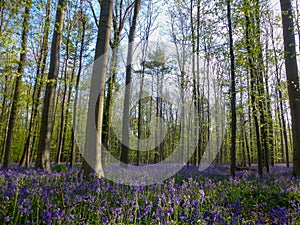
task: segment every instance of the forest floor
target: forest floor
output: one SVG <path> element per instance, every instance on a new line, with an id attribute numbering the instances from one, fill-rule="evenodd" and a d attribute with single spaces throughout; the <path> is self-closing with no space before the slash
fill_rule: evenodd
<path id="1" fill-rule="evenodd" d="M 146 186 L 133 187 L 114 183 L 106 179 L 99 179 L 94 176 L 84 179 L 78 175 L 79 168 L 70 168 L 66 171 L 53 170 L 49 172 L 38 171 L 33 169 L 18 168 L 0 169 L 0 224 L 250 224 L 300 224 L 300 178 L 291 177 L 291 169 L 278 165 L 272 168 L 269 174 L 264 173 L 262 177 L 258 176 L 255 170 L 238 171 L 235 179 L 230 178 L 228 166 L 221 166 L 212 166 L 203 172 L 199 172 L 197 167 L 186 167 L 174 176 L 158 184 Z"/>

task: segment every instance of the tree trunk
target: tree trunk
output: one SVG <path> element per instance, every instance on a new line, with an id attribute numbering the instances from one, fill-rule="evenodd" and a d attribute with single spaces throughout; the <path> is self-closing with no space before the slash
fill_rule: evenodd
<path id="1" fill-rule="evenodd" d="M 103 125 L 103 130 L 102 135 L 103 143 L 107 149 L 111 149 L 110 137 L 111 139 L 111 118 L 113 102 L 113 92 L 115 87 L 116 79 L 117 60 L 118 48 L 119 43 L 117 46 L 114 46 L 112 55 L 110 76 L 108 80 L 107 96 L 105 100 L 104 106 Z"/>
<path id="2" fill-rule="evenodd" d="M 281 129 L 280 134 L 281 138 L 282 160 L 284 163 L 284 155 L 286 155 L 286 162 L 288 168 L 289 166 L 289 156 L 288 152 L 289 152 L 288 144 L 288 140 L 286 126 L 286 122 L 284 116 L 283 98 L 283 94 L 280 87 L 281 85 L 280 76 L 280 72 L 278 59 L 275 42 L 274 37 L 274 30 L 271 21 L 269 21 L 270 25 L 271 39 L 274 56 L 275 71 L 276 79 L 276 88 L 278 103 L 277 102 L 278 112 L 278 119 Z M 285 154 L 284 151 L 284 147 L 285 149 Z"/>
<path id="3" fill-rule="evenodd" d="M 27 38 L 28 30 L 28 26 L 30 10 L 32 4 L 32 0 L 28 0 L 25 7 L 23 22 L 23 28 L 21 41 L 20 58 L 18 64 L 16 80 L 15 85 L 13 98 L 10 115 L 8 125 L 5 147 L 4 155 L 3 168 L 7 168 L 10 160 L 11 154 L 11 150 L 13 139 L 13 132 L 16 121 L 16 119 L 18 111 L 19 101 L 21 93 L 22 78 L 23 74 L 26 57 Z"/>
<path id="4" fill-rule="evenodd" d="M 73 119 L 72 128 L 71 141 L 70 166 L 74 166 L 76 159 L 76 148 L 75 131 L 77 115 L 77 110 L 78 92 L 78 87 L 79 85 L 82 68 L 83 55 L 84 51 L 85 38 L 86 26 L 86 19 L 83 15 L 82 6 L 81 4 L 81 15 L 82 21 L 81 19 L 82 25 L 82 30 L 81 43 L 79 55 L 79 64 L 76 81 L 75 88 L 75 96 L 73 108 Z"/>
<path id="5" fill-rule="evenodd" d="M 42 46 L 41 46 L 39 58 L 37 63 L 38 68 L 37 69 L 35 82 L 33 96 L 33 105 L 31 114 L 30 118 L 29 131 L 24 147 L 23 154 L 19 165 L 22 166 L 28 167 L 29 165 L 30 157 L 33 147 L 34 144 L 33 137 L 36 131 L 37 124 L 38 108 L 40 104 L 40 98 L 42 90 L 43 83 L 42 81 L 42 77 L 45 71 L 46 67 L 46 63 L 48 51 L 48 39 L 49 35 L 50 15 L 50 0 L 47 0 L 45 25 L 43 34 L 44 34 L 42 42 Z"/>
<path id="6" fill-rule="evenodd" d="M 106 74 L 109 52 L 108 54 L 112 19 L 112 14 L 113 0 L 102 1 L 99 24 L 98 34 L 93 69 L 90 95 L 88 109 L 87 127 L 85 144 L 83 156 L 83 160 L 82 167 L 83 175 L 86 176 L 92 172 L 96 172 L 98 177 L 102 177 L 104 176 L 101 160 L 101 142 L 103 119 L 103 110 L 105 93 Z M 95 121 L 95 105 L 96 107 L 96 133 L 94 133 Z"/>
<path id="7" fill-rule="evenodd" d="M 141 1 L 139 0 L 135 0 L 134 13 L 131 26 L 130 27 L 129 35 L 128 40 L 128 50 L 126 68 L 126 86 L 124 100 L 123 118 L 122 125 L 122 148 L 121 152 L 120 161 L 126 164 L 128 164 L 129 160 L 128 158 L 129 150 L 129 146 L 130 142 L 129 137 L 129 130 L 130 112 L 130 108 L 131 88 L 132 70 L 132 61 L 133 47 L 135 37 L 135 33 L 140 6 Z"/>
<path id="8" fill-rule="evenodd" d="M 300 8 L 298 1 L 298 0 L 295 1 L 296 11 L 296 25 L 298 36 L 298 43 L 299 53 L 300 51 L 300 43 L 299 45 L 300 41 L 300 12 L 299 8 Z"/>
<path id="9" fill-rule="evenodd" d="M 107 82 L 108 84 L 107 91 L 107 95 L 105 99 L 104 107 L 103 124 L 103 128 L 102 137 L 103 143 L 107 149 L 111 149 L 111 120 L 113 101 L 113 92 L 115 88 L 118 59 L 118 52 L 120 41 L 120 36 L 122 31 L 124 27 L 124 24 L 128 16 L 128 11 L 132 8 L 133 4 L 129 5 L 125 10 L 123 15 L 123 1 L 120 1 L 120 3 L 117 1 L 114 9 L 115 13 L 113 16 L 113 29 L 114 37 L 112 43 L 110 44 L 112 49 L 112 57 L 110 67 L 110 76 Z"/>
<path id="10" fill-rule="evenodd" d="M 4 11 L 5 7 L 4 0 L 0 0 L 0 36 L 1 34 L 3 29 L 4 19 Z"/>
<path id="11" fill-rule="evenodd" d="M 65 58 L 63 83 L 64 87 L 62 95 L 64 95 L 62 97 L 60 121 L 60 126 L 58 139 L 57 144 L 57 149 L 55 162 L 56 164 L 60 164 L 61 162 L 61 157 L 63 150 L 63 140 L 66 123 L 65 125 L 65 116 L 66 118 L 65 112 L 67 93 L 68 88 L 66 87 L 69 85 L 67 85 L 69 77 L 68 76 L 68 69 L 69 65 L 68 60 L 69 62 L 70 48 L 70 38 L 72 26 L 72 24 L 68 24 L 68 30 L 66 40 L 66 54 Z M 76 59 L 73 60 L 76 61 Z M 67 109 L 66 112 L 68 111 Z"/>
<path id="12" fill-rule="evenodd" d="M 247 154 L 247 158 L 248 166 L 251 167 L 251 158 L 249 146 L 247 134 L 245 129 L 243 134 L 244 136 L 244 140 L 242 141 L 245 141 L 245 145 Z M 245 125 L 245 122 L 244 123 Z"/>
<path id="13" fill-rule="evenodd" d="M 64 120 L 64 129 L 62 139 L 62 150 L 64 150 L 65 149 L 67 133 L 68 129 L 68 124 L 70 112 L 71 98 L 72 93 L 73 85 L 75 74 L 76 65 L 77 57 L 77 52 L 76 50 L 74 57 L 74 59 L 72 67 L 71 78 L 68 85 L 68 89 L 66 106 L 66 110 Z M 79 48 L 78 47 L 78 42 L 74 45 L 76 46 L 75 49 Z M 68 162 L 68 156 L 70 156 L 70 154 L 66 157 L 65 161 Z M 63 154 L 63 151 L 62 152 Z"/>
<path id="14" fill-rule="evenodd" d="M 66 4 L 66 0 L 59 0 L 58 2 L 56 14 L 55 27 L 52 40 L 50 60 L 50 67 L 48 76 L 48 80 L 46 86 L 43 109 L 42 114 L 42 118 L 40 130 L 40 137 L 38 147 L 38 153 L 35 167 L 46 170 L 50 170 L 50 150 L 52 137 L 53 121 L 53 115 L 55 95 L 55 91 L 58 74 L 59 70 L 60 58 L 60 50 L 62 38 L 62 34 L 63 26 Z"/>
<path id="15" fill-rule="evenodd" d="M 293 148 L 293 176 L 300 176 L 300 116 L 300 102 L 299 81 L 296 55 L 294 29 L 293 16 L 291 0 L 280 0 L 281 7 L 282 21 L 283 30 L 285 63 L 288 89 L 290 107 L 292 126 Z"/>
<path id="16" fill-rule="evenodd" d="M 3 125 L 5 126 L 1 127 L 1 130 L 3 134 L 2 139 L 3 137 L 3 141 L 1 141 L 0 146 L 1 144 L 1 149 L 0 162 L 2 162 L 2 159 L 4 155 L 6 138 L 7 136 L 7 114 L 6 116 L 9 106 L 8 108 L 7 100 L 8 100 L 6 95 L 4 95 L 3 98 L 1 106 L 2 112 L 1 110 L 1 115 L 0 120 L 1 124 L 5 124 Z M 4 74 L 4 93 L 8 93 L 9 87 L 9 86 L 8 82 L 9 78 L 8 74 Z"/>
<path id="17" fill-rule="evenodd" d="M 255 84 L 254 69 L 255 71 L 254 64 L 252 58 L 252 56 L 250 40 L 249 32 L 251 32 L 250 25 L 250 20 L 248 14 L 246 14 L 246 31 L 245 35 L 246 41 L 246 46 L 248 54 L 248 59 L 249 67 L 248 69 L 250 73 L 250 83 L 251 89 L 250 94 L 252 110 L 252 114 L 255 126 L 256 138 L 257 152 L 258 172 L 261 176 L 263 172 L 262 167 L 262 154 L 260 136 L 260 131 L 259 127 L 258 114 L 257 116 L 258 111 L 256 105 L 255 97 L 256 91 Z"/>
<path id="18" fill-rule="evenodd" d="M 236 165 L 236 125 L 237 121 L 236 114 L 236 92 L 235 71 L 235 59 L 234 55 L 233 36 L 232 26 L 231 15 L 231 0 L 227 0 L 227 15 L 229 32 L 229 36 L 230 54 L 230 62 L 231 82 L 231 142 L 230 159 L 231 163 L 230 164 L 230 172 L 232 177 L 235 177 Z"/>

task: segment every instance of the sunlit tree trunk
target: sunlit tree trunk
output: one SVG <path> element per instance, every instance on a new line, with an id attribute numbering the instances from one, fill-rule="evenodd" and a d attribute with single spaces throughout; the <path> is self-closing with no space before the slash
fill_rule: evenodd
<path id="1" fill-rule="evenodd" d="M 22 88 L 22 79 L 26 57 L 27 40 L 28 32 L 28 26 L 30 13 L 30 9 L 32 4 L 32 0 L 28 0 L 26 3 L 23 20 L 22 31 L 21 43 L 20 56 L 18 64 L 17 73 L 15 84 L 13 97 L 10 115 L 8 124 L 8 128 L 6 138 L 4 155 L 3 168 L 7 168 L 10 160 L 11 154 L 11 150 L 13 139 L 13 133 L 18 111 L 19 102 Z"/>
<path id="2" fill-rule="evenodd" d="M 92 172 L 96 172 L 98 177 L 102 177 L 104 175 L 101 160 L 101 143 L 103 119 L 103 113 L 105 93 L 106 74 L 107 70 L 108 58 L 109 43 L 111 30 L 113 0 L 102 1 L 100 16 L 95 56 L 94 61 L 92 78 L 91 85 L 91 89 L 88 110 L 87 127 L 85 144 L 83 156 L 84 156 L 82 167 L 83 174 L 86 176 Z M 92 131 L 95 121 L 95 106 L 97 107 L 96 114 L 96 133 L 94 136 Z M 101 58 L 100 62 L 97 62 L 97 59 Z"/>
<path id="3" fill-rule="evenodd" d="M 47 170 L 51 169 L 50 168 L 50 151 L 52 136 L 53 120 L 53 116 L 55 95 L 55 91 L 58 74 L 59 70 L 60 58 L 60 50 L 62 38 L 62 34 L 64 19 L 66 4 L 66 0 L 59 0 L 56 13 L 55 27 L 52 40 L 50 60 L 50 68 L 49 70 L 45 93 L 40 132 L 40 137 L 38 147 L 38 153 L 36 161 L 36 168 Z"/>
<path id="4" fill-rule="evenodd" d="M 28 167 L 29 165 L 31 153 L 33 149 L 34 142 L 34 138 L 33 137 L 36 131 L 37 126 L 38 112 L 38 108 L 40 104 L 40 98 L 42 90 L 43 83 L 42 81 L 44 72 L 45 74 L 47 56 L 48 52 L 49 24 L 50 26 L 50 0 L 48 0 L 46 6 L 46 16 L 44 29 L 43 36 L 42 45 L 40 50 L 40 54 L 37 63 L 37 69 L 34 87 L 33 96 L 33 104 L 30 118 L 30 122 L 28 130 L 29 130 L 24 147 L 23 154 L 19 165 Z"/>
<path id="5" fill-rule="evenodd" d="M 68 24 L 67 30 L 66 43 L 66 52 L 64 65 L 63 78 L 63 85 L 64 87 L 62 95 L 61 111 L 60 120 L 60 126 L 58 139 L 57 144 L 55 163 L 57 164 L 61 163 L 61 157 L 63 150 L 63 140 L 66 123 L 65 122 L 66 112 L 69 110 L 65 110 L 68 92 L 68 80 L 70 79 L 68 75 L 69 71 L 68 72 L 69 67 L 70 51 L 71 40 L 70 39 L 71 31 L 73 24 L 72 25 L 73 21 Z M 76 61 L 76 58 L 73 60 Z"/>

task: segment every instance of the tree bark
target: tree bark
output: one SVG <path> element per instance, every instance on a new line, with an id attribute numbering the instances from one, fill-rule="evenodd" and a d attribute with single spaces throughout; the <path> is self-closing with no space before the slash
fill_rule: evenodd
<path id="1" fill-rule="evenodd" d="M 232 21 L 231 18 L 231 0 L 227 0 L 227 15 L 229 32 L 229 36 L 230 56 L 230 63 L 231 83 L 231 142 L 230 159 L 231 163 L 230 164 L 230 172 L 232 177 L 235 177 L 236 165 L 236 125 L 237 121 L 236 114 L 236 95 L 235 68 L 235 61 L 233 41 Z"/>
<path id="2" fill-rule="evenodd" d="M 111 31 L 112 15 L 113 0 L 102 1 L 99 24 L 95 55 L 93 68 L 91 88 L 89 102 L 88 110 L 87 127 L 85 144 L 83 156 L 83 160 L 82 167 L 83 175 L 86 176 L 93 172 L 96 172 L 98 177 L 102 178 L 104 174 L 101 161 L 101 142 L 103 119 L 103 112 L 104 100 L 105 94 L 106 72 L 108 60 L 108 55 L 110 35 Z M 95 127 L 95 121 L 96 123 L 96 133 L 94 136 L 93 129 L 94 125 Z M 96 107 L 96 121 L 94 119 L 95 117 L 95 105 Z"/>
<path id="3" fill-rule="evenodd" d="M 34 144 L 33 137 L 36 131 L 37 124 L 38 108 L 40 104 L 40 98 L 42 90 L 43 82 L 42 83 L 42 78 L 46 68 L 46 63 L 48 51 L 49 26 L 50 24 L 50 0 L 47 0 L 46 11 L 46 15 L 43 40 L 42 41 L 42 46 L 41 46 L 39 58 L 37 64 L 37 69 L 35 82 L 33 94 L 33 105 L 31 114 L 30 119 L 29 130 L 24 147 L 23 154 L 19 165 L 22 166 L 29 167 L 30 157 L 33 147 Z"/>
<path id="4" fill-rule="evenodd" d="M 4 155 L 3 168 L 7 168 L 10 160 L 11 154 L 11 150 L 13 139 L 13 132 L 16 121 L 18 110 L 19 103 L 21 92 L 22 79 L 26 57 L 27 38 L 28 34 L 28 25 L 30 13 L 30 9 L 32 4 L 32 0 L 28 0 L 26 3 L 24 14 L 23 23 L 23 29 L 22 33 L 21 42 L 20 56 L 18 64 L 16 80 L 15 85 L 13 98 L 10 115 L 8 125 L 7 135 L 6 138 Z"/>
<path id="5" fill-rule="evenodd" d="M 67 30 L 66 44 L 65 48 L 66 48 L 64 67 L 63 75 L 64 73 L 63 82 L 64 88 L 63 90 L 62 97 L 60 121 L 60 126 L 57 144 L 56 158 L 55 161 L 56 165 L 61 163 L 61 157 L 63 150 L 63 138 L 65 134 L 64 132 L 65 130 L 66 125 L 65 120 L 66 114 L 68 111 L 67 109 L 65 113 L 65 111 L 67 96 L 68 89 L 67 87 L 68 81 L 70 78 L 68 77 L 68 73 L 70 53 L 70 46 L 71 42 L 70 38 L 72 26 L 73 26 L 73 22 L 69 22 Z M 74 62 L 77 61 L 75 57 Z"/>
<path id="6" fill-rule="evenodd" d="M 254 70 L 255 70 L 253 61 L 252 56 L 250 38 L 250 34 L 251 30 L 250 25 L 250 19 L 248 14 L 245 15 L 246 22 L 245 37 L 246 41 L 246 45 L 248 56 L 248 61 L 249 67 L 248 69 L 250 73 L 250 83 L 251 89 L 250 94 L 252 110 L 252 114 L 255 126 L 256 138 L 257 153 L 258 171 L 259 175 L 262 175 L 263 171 L 262 166 L 262 151 L 261 146 L 260 135 L 259 122 L 257 112 L 258 114 L 256 99 L 255 101 L 256 87 L 255 89 L 256 80 L 254 74 Z"/>
<path id="7" fill-rule="evenodd" d="M 103 124 L 102 140 L 106 148 L 111 149 L 111 120 L 113 101 L 113 92 L 115 88 L 118 59 L 118 51 L 120 43 L 120 36 L 122 31 L 129 12 L 133 6 L 133 4 L 131 4 L 126 8 L 123 14 L 123 0 L 121 0 L 119 4 L 116 2 L 114 7 L 115 15 L 113 15 L 113 31 L 114 35 L 113 40 L 110 44 L 112 51 L 112 57 L 110 67 L 110 76 L 107 82 L 108 84 L 107 91 L 107 95 L 105 99 L 104 107 Z"/>
<path id="8" fill-rule="evenodd" d="M 290 109 L 292 125 L 293 149 L 293 176 L 300 176 L 300 116 L 300 102 L 299 81 L 296 55 L 294 29 L 292 5 L 290 0 L 280 0 L 282 19 L 283 32 L 285 59 L 285 63 L 287 80 Z"/>
<path id="9" fill-rule="evenodd" d="M 53 122 L 53 116 L 55 97 L 55 91 L 58 74 L 59 70 L 60 58 L 60 50 L 62 38 L 62 34 L 64 18 L 66 6 L 66 0 L 59 0 L 58 2 L 56 14 L 55 26 L 52 40 L 50 60 L 50 67 L 47 81 L 42 114 L 42 118 L 40 132 L 40 137 L 38 147 L 38 153 L 35 167 L 39 169 L 50 170 L 50 152 L 52 136 Z"/>
<path id="10" fill-rule="evenodd" d="M 76 81 L 75 88 L 75 96 L 73 108 L 73 118 L 71 140 L 71 145 L 70 162 L 70 166 L 74 166 L 76 159 L 76 148 L 75 131 L 77 114 L 77 110 L 78 94 L 78 88 L 80 80 L 81 73 L 82 69 L 84 48 L 85 41 L 86 25 L 86 18 L 83 13 L 83 7 L 81 4 L 81 18 L 82 28 L 81 43 L 79 55 L 79 64 Z"/>
<path id="11" fill-rule="evenodd" d="M 129 142 L 130 144 L 129 136 L 129 132 L 130 104 L 131 93 L 132 65 L 132 61 L 133 47 L 135 36 L 135 32 L 137 24 L 138 15 L 140 10 L 140 6 L 141 0 L 135 0 L 134 13 L 131 26 L 130 27 L 129 35 L 128 40 L 128 50 L 126 68 L 126 86 L 124 100 L 123 118 L 122 125 L 122 148 L 121 152 L 120 161 L 126 164 L 128 164 L 129 160 L 128 156 L 129 152 Z"/>

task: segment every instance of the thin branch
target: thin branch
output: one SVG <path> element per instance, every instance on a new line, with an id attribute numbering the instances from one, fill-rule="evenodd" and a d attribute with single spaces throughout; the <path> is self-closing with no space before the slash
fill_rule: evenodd
<path id="1" fill-rule="evenodd" d="M 97 17 L 95 13 L 95 11 L 91 2 L 89 1 L 87 1 L 89 4 L 92 11 L 93 16 L 95 21 L 96 26 L 99 27 L 99 23 Z M 100 5 L 101 5 L 100 2 L 100 0 L 98 0 Z"/>

